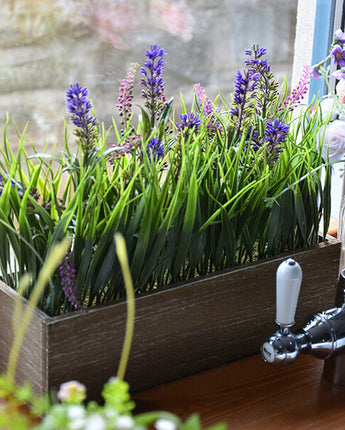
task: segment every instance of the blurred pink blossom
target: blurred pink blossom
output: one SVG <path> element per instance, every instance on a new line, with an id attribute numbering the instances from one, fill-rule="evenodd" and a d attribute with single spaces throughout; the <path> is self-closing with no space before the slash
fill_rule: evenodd
<path id="1" fill-rule="evenodd" d="M 151 12 L 155 21 L 159 23 L 160 27 L 171 35 L 179 37 L 185 42 L 190 41 L 193 37 L 193 33 L 195 22 L 194 18 L 188 6 L 186 5 L 184 0 L 171 1 L 169 0 L 155 0 L 151 7 Z"/>
<path id="2" fill-rule="evenodd" d="M 111 43 L 116 49 L 128 49 L 128 45 L 120 33 L 138 28 L 141 24 L 140 15 L 136 9 L 129 1 L 123 0 L 91 0 L 90 5 L 90 14 L 91 26 L 105 41 Z"/>

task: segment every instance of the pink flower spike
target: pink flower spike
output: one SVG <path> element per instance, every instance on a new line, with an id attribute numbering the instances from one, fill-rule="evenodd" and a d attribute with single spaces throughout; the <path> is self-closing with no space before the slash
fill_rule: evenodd
<path id="1" fill-rule="evenodd" d="M 123 121 L 125 122 L 129 121 L 132 112 L 129 108 L 133 99 L 133 91 L 134 81 L 135 75 L 139 65 L 135 63 L 132 63 L 126 77 L 122 81 L 119 88 L 119 96 L 117 100 L 119 103 L 115 105 L 119 110 L 120 115 Z"/>
<path id="2" fill-rule="evenodd" d="M 311 67 L 309 65 L 305 65 L 303 68 L 302 75 L 300 79 L 296 88 L 292 90 L 291 96 L 289 96 L 287 100 L 284 101 L 284 104 L 289 106 L 293 108 L 295 106 L 301 103 L 305 95 L 308 91 L 310 82 L 311 71 Z"/>

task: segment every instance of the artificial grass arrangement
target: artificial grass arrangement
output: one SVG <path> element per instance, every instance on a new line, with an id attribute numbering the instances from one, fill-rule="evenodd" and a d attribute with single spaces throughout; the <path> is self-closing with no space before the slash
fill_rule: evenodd
<path id="1" fill-rule="evenodd" d="M 33 279 L 26 293 L 28 297 L 46 257 L 54 246 L 66 236 L 70 237 L 70 249 L 42 293 L 37 306 L 51 316 L 115 301 L 124 296 L 125 289 L 113 241 L 114 232 L 120 231 L 126 240 L 134 285 L 137 294 L 226 268 L 319 243 L 319 224 L 322 217 L 326 233 L 330 215 L 330 165 L 321 155 L 321 146 L 316 143 L 322 126 L 326 121 L 318 108 L 303 107 L 301 102 L 309 84 L 310 69 L 306 68 L 297 88 L 288 97 L 285 82 L 281 89 L 265 57 L 266 50 L 257 46 L 246 51 L 245 70 L 236 72 L 234 93 L 228 99 L 221 94 L 211 103 L 200 83 L 195 85 L 195 98 L 191 109 L 187 109 L 182 96 L 180 100 L 182 115 L 176 121 L 172 101 L 166 101 L 163 77 L 166 51 L 158 45 L 150 45 L 143 68 L 133 63 L 121 85 L 117 104 L 121 124 L 112 124 L 116 142 L 108 140 L 109 132 L 96 119 L 86 88 L 74 83 L 66 92 L 66 103 L 78 145 L 77 153 L 73 154 L 70 149 L 68 127 L 65 123 L 65 139 L 61 157 L 45 152 L 28 156 L 25 140 L 25 131 L 19 135 L 19 150 L 14 154 L 6 133 L 9 121 L 5 124 L 0 166 L 0 232 L 2 240 L 0 251 L 0 269 L 3 280 L 15 289 L 22 274 L 29 272 Z M 143 104 L 136 119 L 133 111 L 133 88 L 138 69 L 141 79 Z M 320 180 L 324 169 L 324 183 Z"/>

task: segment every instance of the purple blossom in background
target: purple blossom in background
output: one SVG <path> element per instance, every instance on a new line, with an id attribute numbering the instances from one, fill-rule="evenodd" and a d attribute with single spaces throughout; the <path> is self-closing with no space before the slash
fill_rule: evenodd
<path id="1" fill-rule="evenodd" d="M 78 137 L 83 150 L 87 153 L 94 149 L 98 133 L 96 127 L 98 122 L 91 112 L 92 105 L 88 98 L 88 90 L 86 87 L 82 88 L 77 82 L 74 86 L 73 83 L 66 92 L 66 97 L 67 111 L 71 114 L 70 118 L 72 122 L 77 128 L 74 133 Z"/>
<path id="2" fill-rule="evenodd" d="M 164 89 L 165 83 L 162 78 L 165 62 L 163 58 L 166 54 L 165 50 L 158 45 L 152 44 L 149 50 L 146 50 L 146 54 L 147 59 L 144 64 L 144 67 L 141 68 L 140 73 L 143 77 L 140 82 L 139 85 L 143 87 L 141 94 L 142 97 L 146 99 L 145 106 L 149 109 L 151 116 L 151 125 L 153 125 L 155 121 L 166 105 L 166 99 L 164 93 Z"/>
<path id="3" fill-rule="evenodd" d="M 312 68 L 311 75 L 313 78 L 317 79 L 321 77 L 321 73 L 319 72 L 319 68 L 316 66 Z"/>
<path id="4" fill-rule="evenodd" d="M 76 278 L 76 271 L 74 263 L 72 259 L 73 255 L 70 251 L 65 257 L 60 264 L 59 269 L 60 270 L 61 282 L 62 287 L 67 299 L 75 309 L 80 309 L 81 305 L 78 299 L 78 292 L 75 284 Z"/>
<path id="5" fill-rule="evenodd" d="M 331 53 L 334 59 L 334 61 L 340 68 L 345 67 L 345 54 L 343 50 L 342 46 L 341 46 L 337 44 L 332 50 Z"/>
<path id="6" fill-rule="evenodd" d="M 207 96 L 203 88 L 200 83 L 196 83 L 194 86 L 196 97 L 199 105 L 202 110 L 203 114 L 208 121 L 207 124 L 208 134 L 211 139 L 217 132 L 217 130 L 222 131 L 222 127 L 220 123 L 217 119 L 215 111 L 211 102 Z"/>
<path id="7" fill-rule="evenodd" d="M 147 154 L 150 160 L 157 161 L 164 156 L 165 152 L 164 148 L 163 143 L 156 138 L 152 137 L 147 145 Z"/>
<path id="8" fill-rule="evenodd" d="M 11 186 L 16 188 L 19 197 L 22 198 L 26 189 L 25 185 L 22 183 L 13 179 L 11 179 Z M 4 188 L 4 180 L 1 174 L 0 177 L 0 197 L 2 193 Z"/>
<path id="9" fill-rule="evenodd" d="M 132 63 L 125 79 L 123 79 L 119 89 L 118 103 L 115 105 L 119 109 L 119 113 L 122 119 L 123 123 L 127 123 L 131 117 L 132 111 L 133 90 L 135 74 L 139 65 L 135 63 Z"/>
<path id="10" fill-rule="evenodd" d="M 198 115 L 191 112 L 189 113 L 180 115 L 181 122 L 180 124 L 176 124 L 178 129 L 178 131 L 182 131 L 192 130 L 196 133 L 197 132 L 200 125 L 201 125 L 201 121 Z"/>
<path id="11" fill-rule="evenodd" d="M 337 70 L 333 72 L 332 75 L 333 76 L 338 80 L 345 79 L 345 70 Z"/>
<path id="12" fill-rule="evenodd" d="M 308 91 L 310 82 L 311 70 L 311 66 L 307 65 L 303 67 L 303 69 L 301 79 L 300 79 L 296 88 L 292 90 L 291 96 L 287 97 L 289 98 L 283 102 L 287 106 L 293 107 L 301 103 L 305 95 Z"/>
<path id="13" fill-rule="evenodd" d="M 345 39 L 345 34 L 340 28 L 335 32 L 329 55 L 323 60 L 319 63 L 313 66 L 311 73 L 311 76 L 317 79 L 322 76 L 321 71 L 322 71 L 322 67 L 326 64 L 329 59 L 333 57 L 334 64 L 340 67 L 341 70 L 337 70 L 331 74 L 337 79 L 344 79 L 345 77 L 345 60 L 345 53 L 344 49 Z"/>
<path id="14" fill-rule="evenodd" d="M 333 43 L 337 43 L 344 44 L 345 42 L 345 33 L 340 29 L 339 29 L 335 32 L 334 36 L 334 40 Z"/>

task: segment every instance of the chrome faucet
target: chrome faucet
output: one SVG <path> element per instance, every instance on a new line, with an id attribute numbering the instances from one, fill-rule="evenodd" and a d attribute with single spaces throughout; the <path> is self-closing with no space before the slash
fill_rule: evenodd
<path id="1" fill-rule="evenodd" d="M 311 315 L 304 327 L 292 333 L 291 328 L 294 324 L 294 320 L 302 278 L 302 270 L 299 264 L 294 260 L 290 258 L 279 265 L 276 275 L 276 322 L 280 329 L 261 346 L 261 353 L 263 358 L 267 363 L 284 365 L 294 362 L 300 353 L 310 354 L 318 358 L 326 360 L 325 365 L 324 375 L 335 384 L 345 385 L 345 307 L 344 303 L 345 270 L 340 273 L 337 288 L 338 306 L 315 314 Z"/>

